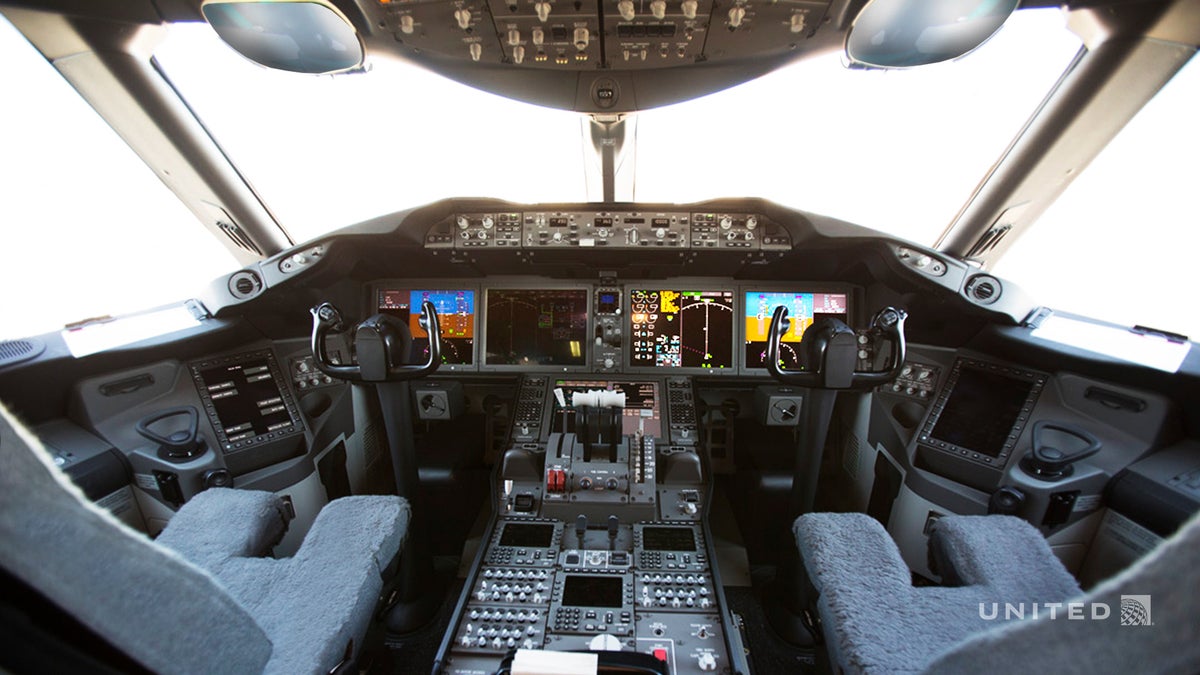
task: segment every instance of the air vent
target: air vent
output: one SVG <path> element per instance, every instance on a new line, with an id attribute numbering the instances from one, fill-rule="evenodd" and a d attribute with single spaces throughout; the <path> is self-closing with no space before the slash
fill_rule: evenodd
<path id="1" fill-rule="evenodd" d="M 241 300 L 249 299 L 257 295 L 262 291 L 263 285 L 261 280 L 255 272 L 247 271 L 240 271 L 231 276 L 228 286 L 231 293 L 237 298 Z"/>
<path id="2" fill-rule="evenodd" d="M 39 340 L 15 340 L 0 342 L 0 366 L 10 365 L 33 359 L 44 351 L 44 344 Z"/>
<path id="3" fill-rule="evenodd" d="M 969 280 L 964 291 L 969 299 L 978 304 L 989 305 L 997 301 L 1002 293 L 1002 283 L 996 278 L 989 275 L 976 275 Z"/>

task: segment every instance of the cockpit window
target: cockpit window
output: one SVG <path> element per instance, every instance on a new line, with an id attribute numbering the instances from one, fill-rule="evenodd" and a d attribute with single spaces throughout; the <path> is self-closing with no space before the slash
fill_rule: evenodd
<path id="1" fill-rule="evenodd" d="M 697 100 L 640 114 L 636 197 L 640 200 L 694 201 L 720 196 L 758 195 L 791 207 L 844 219 L 931 246 L 1077 54 L 1081 41 L 1065 27 L 1064 15 L 1054 9 L 1018 11 L 991 41 L 959 61 L 909 70 L 889 71 L 845 70 L 838 54 L 804 61 L 744 85 Z"/>
<path id="2" fill-rule="evenodd" d="M 332 76 L 314 76 L 267 70 L 244 59 L 223 44 L 205 23 L 174 25 L 155 55 L 162 69 L 294 240 L 299 242 L 360 221 L 448 197 L 493 197 L 519 202 L 586 201 L 581 128 L 576 114 L 542 108 L 472 89 L 416 67 L 389 59 L 372 60 L 369 72 Z"/>
<path id="3" fill-rule="evenodd" d="M 4 63 L 2 89 L 7 95 L 0 109 L 0 144 L 5 159 L 0 164 L 0 201 L 3 205 L 3 244 L 0 248 L 0 287 L 5 288 L 0 339 L 41 334 L 87 318 L 133 312 L 194 297 L 217 275 L 239 267 L 235 259 L 197 223 L 197 219 L 6 19 L 0 16 L 0 62 Z"/>
<path id="4" fill-rule="evenodd" d="M 686 103 L 638 114 L 634 200 L 677 203 L 727 196 L 762 196 L 793 207 L 854 221 L 922 243 L 932 244 L 1079 50 L 1079 39 L 1067 30 L 1062 13 L 1052 10 L 1020 11 L 990 43 L 958 62 L 903 72 L 846 71 L 836 55 L 803 62 L 733 89 Z M 205 24 L 175 25 L 155 54 L 164 71 L 297 242 L 335 228 L 444 197 L 487 196 L 522 202 L 587 201 L 580 116 L 512 101 L 457 84 L 407 64 L 376 58 L 369 73 L 318 77 L 268 71 L 245 60 L 223 45 Z"/>
<path id="5" fill-rule="evenodd" d="M 1200 177 L 1195 158 L 1200 156 L 1200 129 L 1194 122 L 1200 110 L 1200 65 L 1194 57 L 1137 115 L 997 263 L 995 271 L 1020 283 L 1043 305 L 1128 326 L 1143 325 L 1200 339 L 1200 314 L 1194 310 L 1197 228 L 1200 205 L 1196 190 Z"/>

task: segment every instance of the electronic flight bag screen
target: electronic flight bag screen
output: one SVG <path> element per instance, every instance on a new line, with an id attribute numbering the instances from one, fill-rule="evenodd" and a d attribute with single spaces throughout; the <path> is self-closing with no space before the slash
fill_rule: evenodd
<path id="1" fill-rule="evenodd" d="M 486 293 L 485 364 L 505 366 L 581 366 L 586 364 L 586 348 L 588 317 L 588 291 L 584 289 L 488 289 Z"/>
<path id="2" fill-rule="evenodd" d="M 789 329 L 781 337 L 780 352 L 781 365 L 786 369 L 795 369 L 800 367 L 798 347 L 804 333 L 816 320 L 828 317 L 848 322 L 848 298 L 846 293 L 814 292 L 784 292 L 746 291 L 744 299 L 745 359 L 744 364 L 746 368 L 765 368 L 766 351 L 771 319 L 777 306 L 782 305 L 788 308 Z"/>
<path id="3" fill-rule="evenodd" d="M 734 363 L 734 292 L 725 290 L 701 291 L 693 290 L 634 289 L 630 291 L 629 308 L 632 332 L 629 365 L 635 367 L 689 368 L 720 370 L 732 368 Z"/>
<path id="4" fill-rule="evenodd" d="M 423 363 L 428 356 L 429 345 L 428 334 L 419 324 L 423 302 L 430 301 L 437 310 L 441 336 L 442 363 L 447 364 L 473 364 L 473 356 L 475 321 L 475 290 L 437 290 L 384 288 L 378 290 L 378 311 L 398 318 L 407 323 L 413 337 L 412 350 L 408 359 L 408 363 Z"/>

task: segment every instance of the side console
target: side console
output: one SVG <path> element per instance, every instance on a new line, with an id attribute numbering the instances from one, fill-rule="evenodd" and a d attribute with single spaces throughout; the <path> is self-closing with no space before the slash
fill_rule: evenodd
<path id="1" fill-rule="evenodd" d="M 493 673 L 513 650 L 528 649 L 642 652 L 660 661 L 669 673 L 745 672 L 743 651 L 731 623 L 706 533 L 703 503 L 706 492 L 696 447 L 675 444 L 684 429 L 694 438 L 694 418 L 681 408 L 691 397 L 689 378 L 648 378 L 631 381 L 576 381 L 534 376 L 523 381 L 519 396 L 528 410 L 514 422 L 513 442 L 500 469 L 497 511 L 439 656 L 440 673 Z M 570 405 L 574 394 L 585 391 L 598 406 Z M 536 388 L 543 394 L 535 404 L 530 393 Z M 625 406 L 608 406 L 615 394 Z M 669 428 L 678 419 L 681 429 Z"/>

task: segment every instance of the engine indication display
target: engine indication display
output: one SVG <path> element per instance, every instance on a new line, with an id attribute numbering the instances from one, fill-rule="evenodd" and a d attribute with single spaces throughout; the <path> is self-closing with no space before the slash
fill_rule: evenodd
<path id="1" fill-rule="evenodd" d="M 588 291 L 584 289 L 488 289 L 486 293 L 485 360 L 486 365 L 531 366 L 586 366 L 585 342 L 587 338 L 588 316 Z"/>
<path id="2" fill-rule="evenodd" d="M 438 290 L 381 288 L 378 292 L 378 311 L 398 318 L 408 323 L 413 339 L 413 344 L 409 359 L 410 363 L 424 360 L 428 355 L 428 334 L 419 325 L 422 304 L 426 301 L 433 303 L 437 312 L 441 334 L 442 362 L 446 364 L 472 364 L 475 328 L 475 290 Z"/>
<path id="3" fill-rule="evenodd" d="M 633 331 L 629 366 L 638 367 L 694 368 L 719 370 L 733 368 L 734 296 L 733 291 L 710 291 L 646 289 L 632 289 L 630 293 L 630 313 Z"/>
<path id="4" fill-rule="evenodd" d="M 782 367 L 795 369 L 801 366 L 797 347 L 804 333 L 818 318 L 836 318 L 843 321 L 848 321 L 848 299 L 846 293 L 812 292 L 771 292 L 747 291 L 744 299 L 745 357 L 744 368 L 765 368 L 766 350 L 771 319 L 776 307 L 780 305 L 787 307 L 790 326 L 782 337 L 780 347 L 780 359 Z"/>

